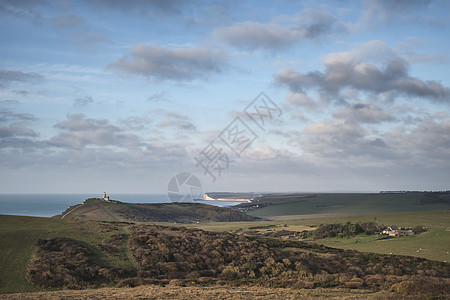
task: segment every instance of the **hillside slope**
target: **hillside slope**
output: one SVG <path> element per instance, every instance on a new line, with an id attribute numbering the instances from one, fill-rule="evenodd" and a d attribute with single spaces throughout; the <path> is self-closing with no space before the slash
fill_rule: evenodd
<path id="1" fill-rule="evenodd" d="M 450 193 L 438 192 L 432 193 L 418 192 L 398 193 L 319 193 L 315 194 L 299 193 L 283 193 L 265 194 L 250 203 L 245 203 L 235 206 L 234 209 L 255 216 L 272 219 L 279 216 L 284 216 L 286 220 L 291 215 L 291 219 L 299 219 L 299 216 L 307 217 L 342 216 L 389 213 L 400 212 L 425 211 L 438 210 L 446 210 L 450 208 Z"/>
<path id="2" fill-rule="evenodd" d="M 65 238 L 54 238 L 38 240 L 31 260 L 28 265 L 26 277 L 30 283 L 41 288 L 80 288 L 106 286 L 128 287 L 150 284 L 166 285 L 171 282 L 179 285 L 194 284 L 222 285 L 228 283 L 274 287 L 304 288 L 335 287 L 359 289 L 370 289 L 376 291 L 386 290 L 413 295 L 422 293 L 427 296 L 449 296 L 450 274 L 446 263 L 411 257 L 363 253 L 347 250 L 342 250 L 300 242 L 271 239 L 257 239 L 229 233 L 210 232 L 197 229 L 189 229 L 179 226 L 140 225 L 131 227 L 126 249 L 119 250 L 128 252 L 134 263 L 133 267 L 114 267 L 95 258 L 95 252 L 76 240 Z"/>
<path id="3" fill-rule="evenodd" d="M 243 213 L 231 210 L 226 208 L 196 203 L 156 203 L 152 204 L 136 203 L 108 202 L 93 198 L 88 198 L 81 204 L 70 207 L 64 212 L 56 217 L 64 219 L 77 219 L 103 221 L 130 222 L 164 222 L 187 223 L 206 221 L 222 222 L 243 221 L 251 221 L 259 218 L 250 216 Z"/>
<path id="4" fill-rule="evenodd" d="M 189 285 L 196 286 L 208 285 L 219 289 L 224 284 L 265 287 L 288 287 L 307 291 L 318 288 L 343 288 L 361 292 L 369 290 L 392 293 L 394 299 L 421 294 L 417 299 L 434 296 L 449 297 L 450 277 L 447 263 L 397 255 L 384 255 L 337 249 L 301 242 L 249 236 L 224 232 L 213 232 L 180 226 L 136 225 L 123 223 L 10 216 L 0 216 L 0 237 L 3 242 L 0 247 L 0 294 L 5 293 L 31 291 L 60 288 L 81 288 L 109 286 L 127 287 L 149 284 L 179 286 Z M 125 294 L 122 298 L 131 298 Z M 47 299 L 47 295 L 40 295 Z"/>

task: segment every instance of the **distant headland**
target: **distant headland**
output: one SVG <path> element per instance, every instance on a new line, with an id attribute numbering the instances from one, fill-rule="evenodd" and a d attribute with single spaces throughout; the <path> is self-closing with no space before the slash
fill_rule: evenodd
<path id="1" fill-rule="evenodd" d="M 127 203 L 116 200 L 112 200 L 105 192 L 101 197 L 85 199 L 82 203 L 70 207 L 60 214 L 54 217 L 64 219 L 76 219 L 102 221 L 123 222 L 162 222 L 185 223 L 194 223 L 210 221 L 220 222 L 249 221 L 260 219 L 241 212 L 222 207 L 198 203 Z"/>

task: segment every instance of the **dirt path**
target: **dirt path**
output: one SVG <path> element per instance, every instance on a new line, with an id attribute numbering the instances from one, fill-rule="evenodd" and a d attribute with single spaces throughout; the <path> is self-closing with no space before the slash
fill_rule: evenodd
<path id="1" fill-rule="evenodd" d="M 80 204 L 78 205 L 74 208 L 62 216 L 61 219 L 63 219 L 68 215 L 83 205 L 84 204 Z"/>

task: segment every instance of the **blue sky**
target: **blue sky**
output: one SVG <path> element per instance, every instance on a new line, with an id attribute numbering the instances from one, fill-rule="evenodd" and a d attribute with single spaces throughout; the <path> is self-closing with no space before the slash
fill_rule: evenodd
<path id="1" fill-rule="evenodd" d="M 171 178 L 178 173 L 187 172 L 198 176 L 205 191 L 234 191 L 435 190 L 448 189 L 450 176 L 450 88 L 449 69 L 450 3 L 446 1 L 287 1 L 140 1 L 97 0 L 91 1 L 24 1 L 0 0 L 0 193 L 156 193 L 164 193 Z M 264 123 L 261 127 L 245 111 L 249 113 L 258 106 Z M 230 141 L 232 128 L 243 134 L 240 145 Z"/>

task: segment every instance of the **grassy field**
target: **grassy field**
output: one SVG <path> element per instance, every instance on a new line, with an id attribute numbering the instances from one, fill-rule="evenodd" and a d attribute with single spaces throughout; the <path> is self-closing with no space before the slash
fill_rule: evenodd
<path id="1" fill-rule="evenodd" d="M 352 249 L 365 252 L 370 252 L 399 255 L 405 255 L 421 257 L 429 259 L 450 262 L 450 210 L 443 210 L 439 211 L 412 212 L 402 213 L 394 213 L 375 215 L 360 216 L 333 218 L 321 220 L 321 223 L 345 223 L 346 221 L 355 222 L 365 222 L 376 221 L 380 224 L 388 225 L 394 225 L 404 227 L 413 227 L 419 225 L 426 227 L 428 231 L 417 235 L 384 240 L 375 240 L 375 237 L 359 236 L 348 239 L 325 239 L 317 241 L 322 244 L 333 247 L 347 249 Z"/>
<path id="2" fill-rule="evenodd" d="M 308 197 L 309 194 L 305 194 L 306 197 L 266 197 L 261 199 L 261 203 L 270 203 L 270 205 L 249 212 L 250 215 L 271 219 L 278 216 L 283 216 L 286 220 L 292 215 L 294 219 L 301 215 L 331 216 L 372 214 L 417 211 L 422 211 L 450 209 L 450 205 L 447 203 L 422 204 L 420 202 L 425 193 L 387 194 L 378 194 L 345 193 L 341 194 L 335 193 L 329 194 L 315 194 L 314 197 Z"/>
<path id="3" fill-rule="evenodd" d="M 313 242 L 337 248 L 397 255 L 407 255 L 442 261 L 450 262 L 450 209 L 427 211 L 425 209 L 448 207 L 446 203 L 423 205 L 418 204 L 420 194 L 381 195 L 377 194 L 323 194 L 312 198 L 298 199 L 298 201 L 286 201 L 253 211 L 253 215 L 266 217 L 261 221 L 237 222 L 217 222 L 177 225 L 213 231 L 224 231 L 240 233 L 250 230 L 262 232 L 287 230 L 299 232 L 312 229 L 321 224 L 355 222 L 375 222 L 379 225 L 409 227 L 420 225 L 428 228 L 427 232 L 418 235 L 378 241 L 376 236 L 359 235 L 351 238 L 330 238 L 319 240 Z M 26 217 L 0 215 L 0 238 L 2 242 L 0 249 L 0 294 L 39 290 L 27 282 L 24 275 L 35 244 L 38 239 L 54 237 L 67 237 L 81 242 L 94 252 L 96 259 L 102 264 L 113 266 L 133 266 L 128 257 L 120 259 L 105 255 L 99 248 L 103 241 L 118 233 L 129 235 L 129 225 L 108 222 L 82 221 L 70 219 Z M 191 290 L 179 290 L 190 298 Z M 417 210 L 408 212 L 397 212 L 400 210 Z M 205 296 L 211 292 L 197 292 Z M 122 246 L 126 253 L 126 241 Z M 369 210 L 372 214 L 361 214 Z M 347 298 L 336 293 L 336 297 Z M 266 225 L 266 228 L 254 228 Z M 169 226 L 175 224 L 161 223 Z M 267 297 L 273 292 L 268 291 Z"/>
<path id="4" fill-rule="evenodd" d="M 127 233 L 127 228 L 106 223 L 69 221 L 52 218 L 43 218 L 0 215 L 0 239 L 2 242 L 0 249 L 0 293 L 8 293 L 20 291 L 34 291 L 38 289 L 31 285 L 26 281 L 24 276 L 27 263 L 31 256 L 35 244 L 37 240 L 51 237 L 66 237 L 75 239 L 84 243 L 96 254 L 98 260 L 105 264 L 116 265 L 130 265 L 129 261 L 121 261 L 102 254 L 94 245 L 100 245 L 104 239 L 108 238 L 115 233 Z"/>
<path id="5" fill-rule="evenodd" d="M 412 236 L 385 240 L 377 240 L 378 236 L 373 236 L 359 235 L 350 239 L 340 238 L 316 240 L 314 242 L 332 247 L 346 249 L 352 249 L 365 252 L 373 252 L 385 254 L 393 254 L 415 256 L 434 260 L 450 262 L 450 210 L 410 212 L 346 216 L 319 218 L 315 215 L 304 215 L 300 216 L 292 215 L 288 217 L 272 217 L 272 220 L 253 222 L 225 223 L 227 224 L 214 223 L 195 225 L 191 225 L 205 230 L 220 231 L 229 231 L 233 232 L 245 231 L 253 227 L 276 225 L 270 228 L 259 230 L 263 232 L 268 230 L 275 231 L 284 230 L 297 231 L 310 230 L 321 224 L 341 223 L 352 222 L 374 222 L 388 226 L 394 225 L 404 227 L 413 227 L 419 225 L 429 228 L 427 232 Z M 308 216 L 310 219 L 304 219 Z"/>
<path id="6" fill-rule="evenodd" d="M 141 286 L 133 288 L 103 288 L 92 290 L 43 292 L 33 293 L 24 293 L 0 296 L 3 299 L 109 299 L 185 299 L 187 300 L 196 299 L 278 299 L 282 300 L 289 299 L 379 299 L 395 299 L 394 295 L 390 295 L 382 292 L 375 293 L 370 291 L 359 290 L 317 289 L 310 290 L 300 289 L 275 288 L 259 287 L 252 286 L 248 287 L 218 286 L 194 286 L 182 287 L 174 285 L 162 286 L 151 285 L 149 286 Z"/>

